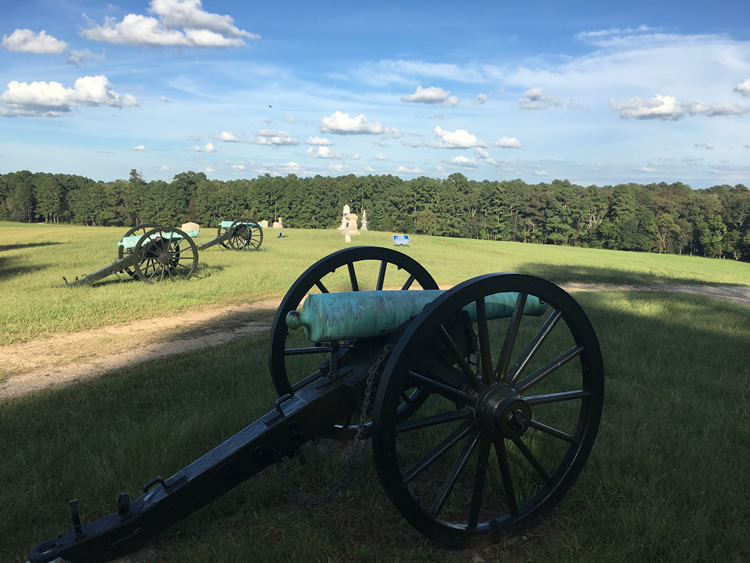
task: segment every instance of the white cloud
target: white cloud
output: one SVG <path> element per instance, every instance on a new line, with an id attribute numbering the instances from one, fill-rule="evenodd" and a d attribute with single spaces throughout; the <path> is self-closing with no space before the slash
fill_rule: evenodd
<path id="1" fill-rule="evenodd" d="M 225 131 L 221 131 L 220 133 L 212 135 L 212 138 L 226 142 L 241 142 L 241 139 L 231 132 Z"/>
<path id="2" fill-rule="evenodd" d="M 334 143 L 330 140 L 322 137 L 312 136 L 305 139 L 305 144 L 319 146 L 333 145 Z"/>
<path id="3" fill-rule="evenodd" d="M 401 165 L 397 167 L 396 172 L 400 173 L 413 174 L 422 174 L 423 170 L 418 167 L 411 168 Z"/>
<path id="4" fill-rule="evenodd" d="M 367 64 L 353 71 L 357 80 L 369 84 L 381 86 L 385 84 L 413 84 L 415 78 L 441 79 L 446 80 L 473 83 L 482 83 L 488 79 L 485 69 L 479 66 L 466 64 L 438 63 L 433 63 L 416 60 L 383 60 L 373 64 Z"/>
<path id="5" fill-rule="evenodd" d="M 475 160 L 466 157 L 461 155 L 450 160 L 450 163 L 456 165 L 468 168 L 476 168 L 477 164 Z"/>
<path id="6" fill-rule="evenodd" d="M 168 172 L 170 170 L 168 166 L 167 165 L 164 165 L 160 166 L 159 170 L 163 172 Z"/>
<path id="7" fill-rule="evenodd" d="M 67 49 L 67 43 L 52 36 L 47 34 L 44 30 L 37 34 L 29 29 L 17 29 L 9 36 L 3 35 L 1 46 L 11 51 L 40 54 L 61 54 Z"/>
<path id="8" fill-rule="evenodd" d="M 145 145 L 136 145 L 138 146 L 134 146 L 131 150 L 136 151 L 146 151 L 148 150 Z"/>
<path id="9" fill-rule="evenodd" d="M 149 11 L 158 17 L 146 16 L 130 13 L 118 22 L 113 18 L 107 18 L 104 24 L 83 29 L 81 34 L 88 39 L 117 44 L 138 44 L 156 46 L 168 46 L 210 48 L 237 47 L 246 45 L 244 39 L 259 39 L 258 35 L 237 28 L 230 16 L 208 13 L 202 9 L 201 0 L 152 0 Z"/>
<path id="10" fill-rule="evenodd" d="M 477 137 L 465 130 L 461 129 L 454 131 L 443 130 L 440 126 L 436 126 L 434 130 L 435 136 L 439 139 L 438 143 L 432 146 L 436 148 L 463 149 L 461 148 L 483 147 L 487 145 L 485 143 L 478 141 Z"/>
<path id="11" fill-rule="evenodd" d="M 296 124 L 296 119 L 294 115 L 290 114 L 286 114 L 283 119 L 291 124 Z"/>
<path id="12" fill-rule="evenodd" d="M 702 142 L 700 143 L 695 143 L 695 147 L 700 149 L 707 150 L 714 150 L 714 147 L 708 143 Z"/>
<path id="13" fill-rule="evenodd" d="M 456 105 L 459 103 L 459 99 L 455 96 L 451 96 L 450 92 L 438 87 L 432 87 L 424 88 L 421 86 L 417 86 L 416 92 L 413 94 L 403 96 L 399 99 L 404 102 L 431 104 L 440 104 L 447 107 Z"/>
<path id="14" fill-rule="evenodd" d="M 98 62 L 105 60 L 105 56 L 102 54 L 97 54 L 87 49 L 81 50 L 75 50 L 71 51 L 70 55 L 66 63 L 76 66 L 81 66 L 85 65 L 87 60 L 90 60 Z"/>
<path id="15" fill-rule="evenodd" d="M 216 171 L 213 167 L 209 166 L 206 166 L 205 169 L 205 173 L 215 173 Z"/>
<path id="16" fill-rule="evenodd" d="M 488 99 L 488 97 L 486 94 L 480 93 L 473 102 L 473 104 L 477 105 L 481 105 L 485 103 Z"/>
<path id="17" fill-rule="evenodd" d="M 34 82 L 30 83 L 14 81 L 10 82 L 0 98 L 9 108 L 0 112 L 6 115 L 20 115 L 57 117 L 63 112 L 69 112 L 73 107 L 84 106 L 106 106 L 119 108 L 137 106 L 138 102 L 135 97 L 129 94 L 121 95 L 114 91 L 106 76 L 87 76 L 79 78 L 75 81 L 73 88 L 67 88 L 58 82 Z"/>
<path id="18" fill-rule="evenodd" d="M 295 137 L 293 137 L 284 131 L 268 130 L 260 130 L 256 137 L 252 137 L 247 141 L 252 144 L 279 146 L 294 146 L 299 145 L 299 140 Z"/>
<path id="19" fill-rule="evenodd" d="M 188 147 L 184 150 L 190 151 L 201 152 L 212 153 L 217 151 L 212 143 L 208 142 L 202 147 L 196 146 Z"/>
<path id="20" fill-rule="evenodd" d="M 539 176 L 549 176 L 549 174 L 547 171 L 543 170 L 534 170 L 533 173 L 534 175 Z"/>
<path id="21" fill-rule="evenodd" d="M 497 161 L 490 157 L 488 151 L 479 147 L 475 147 L 474 151 L 476 158 L 480 159 L 494 166 L 498 165 Z"/>
<path id="22" fill-rule="evenodd" d="M 609 103 L 610 107 L 618 112 L 622 118 L 648 119 L 675 120 L 694 115 L 715 116 L 742 115 L 747 109 L 728 103 L 711 105 L 701 101 L 694 101 L 680 102 L 673 96 L 656 95 L 655 97 L 646 100 L 636 97 L 620 101 L 611 99 Z"/>
<path id="23" fill-rule="evenodd" d="M 649 167 L 642 167 L 638 169 L 639 171 L 649 173 L 653 173 L 657 171 L 655 168 Z"/>
<path id="24" fill-rule="evenodd" d="M 541 87 L 534 87 L 524 92 L 519 100 L 520 109 L 535 110 L 540 110 L 549 107 L 556 107 L 562 105 L 559 99 L 553 95 L 545 94 Z"/>
<path id="25" fill-rule="evenodd" d="M 737 86 L 733 91 L 737 92 L 746 97 L 750 97 L 750 77 L 739 84 Z"/>
<path id="26" fill-rule="evenodd" d="M 347 135 L 356 134 L 380 134 L 385 131 L 384 127 L 378 122 L 370 123 L 363 114 L 351 118 L 347 113 L 343 113 L 337 110 L 331 116 L 325 117 L 320 120 L 319 125 L 321 132 L 326 133 Z"/>
<path id="27" fill-rule="evenodd" d="M 376 159 L 379 160 L 384 161 L 389 159 L 382 153 L 379 153 L 376 155 Z"/>
<path id="28" fill-rule="evenodd" d="M 316 147 L 312 146 L 307 149 L 306 154 L 313 156 L 317 158 L 328 159 L 339 159 L 343 158 L 343 156 L 333 151 L 327 146 L 318 146 Z"/>
<path id="29" fill-rule="evenodd" d="M 517 138 L 504 136 L 499 138 L 494 141 L 493 146 L 503 148 L 519 148 L 523 146 L 521 142 L 516 139 Z"/>

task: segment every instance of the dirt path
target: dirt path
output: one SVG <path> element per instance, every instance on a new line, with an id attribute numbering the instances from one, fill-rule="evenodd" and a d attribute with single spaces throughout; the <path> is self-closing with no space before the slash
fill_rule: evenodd
<path id="1" fill-rule="evenodd" d="M 235 339 L 269 330 L 278 301 L 270 300 L 251 304 L 199 310 L 169 317 L 152 319 L 73 333 L 68 333 L 46 339 L 0 347 L 0 403 L 41 389 L 99 377 L 113 370 L 160 358 L 223 344 Z M 679 286 L 675 285 L 641 286 L 607 286 L 592 284 L 570 284 L 562 286 L 568 291 L 609 290 L 667 291 L 704 295 L 750 306 L 750 286 Z"/>

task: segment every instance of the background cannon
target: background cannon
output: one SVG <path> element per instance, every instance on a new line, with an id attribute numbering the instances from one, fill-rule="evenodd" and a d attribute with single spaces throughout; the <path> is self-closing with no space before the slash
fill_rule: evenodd
<path id="1" fill-rule="evenodd" d="M 111 275 L 123 273 L 146 282 L 161 281 L 165 279 L 189 279 L 196 269 L 198 262 L 198 250 L 190 234 L 177 228 L 148 224 L 142 224 L 128 230 L 118 243 L 118 259 L 108 266 L 70 282 L 64 277 L 65 285 L 60 287 L 94 283 Z"/>
<path id="2" fill-rule="evenodd" d="M 371 436 L 376 469 L 386 493 L 406 520 L 426 536 L 449 545 L 464 545 L 477 538 L 497 539 L 504 531 L 534 522 L 564 497 L 583 467 L 595 440 L 603 402 L 603 365 L 596 334 L 584 312 L 564 290 L 538 277 L 520 274 L 487 274 L 467 281 L 447 291 L 431 294 L 424 304 L 409 294 L 423 289 L 434 290 L 434 280 L 412 259 L 393 250 L 363 247 L 340 251 L 311 266 L 289 290 L 275 316 L 268 350 L 272 380 L 280 395 L 274 409 L 170 478 L 155 477 L 144 486 L 144 494 L 132 502 L 127 494 L 119 495 L 117 512 L 82 525 L 75 500 L 71 503 L 73 530 L 39 544 L 30 555 L 31 561 L 49 561 L 59 556 L 72 561 L 107 560 L 137 549 L 165 527 L 182 518 L 268 466 L 296 456 L 308 441 L 333 433 L 345 437 L 356 427 L 356 440 Z M 352 299 L 365 319 L 380 316 L 378 300 L 392 301 L 404 322 L 388 330 L 379 322 L 353 337 L 347 324 Z M 304 343 L 302 331 L 288 328 L 292 326 L 324 324 L 332 328 L 325 341 Z M 316 305 L 317 314 L 306 314 L 306 307 Z"/>
<path id="3" fill-rule="evenodd" d="M 263 229 L 259 224 L 247 219 L 237 218 L 229 220 L 224 220 L 219 224 L 216 237 L 212 240 L 198 246 L 198 250 L 203 250 L 216 245 L 221 245 L 223 248 L 235 250 L 258 250 L 262 244 L 263 238 Z"/>

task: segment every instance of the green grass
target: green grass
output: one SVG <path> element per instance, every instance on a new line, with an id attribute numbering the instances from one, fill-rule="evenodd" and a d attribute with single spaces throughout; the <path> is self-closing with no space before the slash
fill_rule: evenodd
<path id="1" fill-rule="evenodd" d="M 151 548 L 153 561 L 456 561 L 521 559 L 535 561 L 747 561 L 750 557 L 746 529 L 750 516 L 748 466 L 750 462 L 750 307 L 689 295 L 617 291 L 575 293 L 597 331 L 605 361 L 606 395 L 603 418 L 592 456 L 570 493 L 541 524 L 494 545 L 467 550 L 446 550 L 423 538 L 401 519 L 380 488 L 370 450 L 362 450 L 346 488 L 330 503 L 310 514 L 294 503 L 274 470 L 270 468 L 163 534 Z M 113 511 L 119 491 L 137 496 L 143 484 L 155 475 L 169 476 L 271 409 L 275 398 L 266 366 L 267 336 L 261 335 L 203 351 L 115 371 L 97 379 L 16 399 L 0 407 L 0 504 L 0 561 L 23 561 L 34 544 L 70 528 L 66 501 L 78 497 L 84 522 Z M 97 325 L 92 303 L 100 293 L 120 305 L 100 312 L 107 322 L 164 314 L 194 306 L 282 294 L 294 278 L 318 257 L 343 246 L 340 233 L 287 230 L 285 239 L 266 239 L 263 252 L 248 255 L 208 250 L 200 256 L 206 267 L 198 280 L 171 284 L 111 283 L 69 290 L 42 287 L 35 276 L 43 276 L 50 286 L 64 264 L 46 239 L 34 239 L 44 226 L 17 228 L 15 244 L 4 225 L 0 232 L 0 256 L 6 297 L 21 298 L 23 284 L 37 284 L 36 311 L 60 309 L 59 300 L 78 299 L 79 328 Z M 441 283 L 455 283 L 482 271 L 513 270 L 551 274 L 556 281 L 639 283 L 747 283 L 748 265 L 701 259 L 413 237 L 413 248 L 403 249 L 427 267 Z M 308 465 L 286 462 L 293 480 L 309 496 L 323 493 L 338 478 L 344 462 L 324 443 L 307 449 Z M 67 244 L 97 247 L 96 233 L 120 231 L 73 227 Z M 388 236 L 369 232 L 360 242 L 387 245 Z M 49 321 L 43 335 L 69 330 L 68 324 Z M 91 263 L 90 271 L 105 264 L 111 240 L 101 248 L 102 262 Z M 30 319 L 21 306 L 8 303 L 21 318 Z"/>
<path id="2" fill-rule="evenodd" d="M 277 238 L 277 230 L 269 229 L 259 252 L 229 252 L 216 247 L 200 252 L 197 272 L 191 280 L 172 283 L 145 284 L 112 276 L 92 286 L 57 289 L 64 275 L 70 280 L 104 267 L 117 259 L 117 243 L 128 229 L 114 228 L 0 223 L 0 286 L 4 304 L 0 311 L 0 345 L 31 340 L 54 334 L 100 327 L 110 324 L 174 314 L 196 307 L 255 301 L 267 297 L 280 298 L 303 271 L 315 261 L 337 250 L 350 246 L 339 231 L 284 229 L 284 238 Z M 716 283 L 750 285 L 750 264 L 725 260 L 512 243 L 437 238 L 413 235 L 411 247 L 398 248 L 425 266 L 441 284 L 455 284 L 479 274 L 502 271 L 514 271 L 538 275 L 556 282 L 577 282 L 615 284 L 677 284 Z M 353 243 L 393 248 L 391 234 L 370 231 L 353 238 Z M 211 240 L 215 230 L 206 228 L 199 242 Z"/>

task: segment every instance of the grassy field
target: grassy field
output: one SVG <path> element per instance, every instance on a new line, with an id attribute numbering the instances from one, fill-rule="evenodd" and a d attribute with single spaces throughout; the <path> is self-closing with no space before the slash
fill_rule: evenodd
<path id="1" fill-rule="evenodd" d="M 339 231 L 285 229 L 283 238 L 276 237 L 278 231 L 268 229 L 261 249 L 256 252 L 228 252 L 216 247 L 200 252 L 197 273 L 185 283 L 152 284 L 132 283 L 129 277 L 111 276 L 93 286 L 58 289 L 64 275 L 69 280 L 95 271 L 117 260 L 117 243 L 127 229 L 0 223 L 0 284 L 4 304 L 0 312 L 0 345 L 31 340 L 49 335 L 135 320 L 174 314 L 195 307 L 254 301 L 268 297 L 282 297 L 287 289 L 309 265 L 330 253 L 348 246 Z M 750 285 L 750 264 L 724 260 L 524 244 L 425 237 L 414 235 L 412 247 L 402 247 L 403 251 L 425 266 L 440 284 L 452 285 L 483 273 L 510 271 L 534 274 L 556 282 L 575 282 L 617 284 L 682 284 L 715 283 Z M 354 237 L 354 244 L 394 247 L 389 233 L 367 232 Z M 199 242 L 211 240 L 216 231 L 205 228 Z"/>
<path id="2" fill-rule="evenodd" d="M 299 507 L 271 468 L 166 532 L 141 560 L 170 561 L 489 561 L 516 558 L 534 561 L 747 561 L 750 555 L 745 523 L 750 519 L 750 477 L 750 308 L 703 297 L 640 291 L 575 293 L 595 326 L 605 360 L 606 398 L 602 422 L 592 456 L 571 492 L 542 523 L 497 545 L 450 551 L 426 540 L 403 521 L 381 490 L 369 449 L 363 449 L 346 487 L 332 502 L 309 514 Z M 99 379 L 25 397 L 0 405 L 0 484 L 0 561 L 22 561 L 36 543 L 70 528 L 66 500 L 79 497 L 84 521 L 114 511 L 117 492 L 138 494 L 144 482 L 156 475 L 168 476 L 271 409 L 275 397 L 266 368 L 267 336 L 260 335 L 215 348 L 112 372 Z M 91 272 L 113 261 L 122 230 L 1 224 L 0 233 L 3 344 L 141 318 L 165 315 L 192 308 L 278 296 L 316 259 L 345 246 L 340 232 L 286 230 L 280 240 L 270 229 L 260 253 L 203 252 L 196 280 L 152 285 L 114 280 L 91 287 L 55 289 L 61 278 Z M 558 281 L 646 285 L 706 283 L 749 284 L 750 265 L 730 261 L 514 244 L 412 237 L 413 246 L 403 250 L 424 265 L 441 284 L 453 284 L 483 272 L 522 270 Z M 336 481 L 344 464 L 324 446 L 309 449 L 307 466 L 289 465 L 293 481 L 312 497 Z M 391 246 L 389 235 L 372 232 L 355 239 L 357 243 Z"/>

